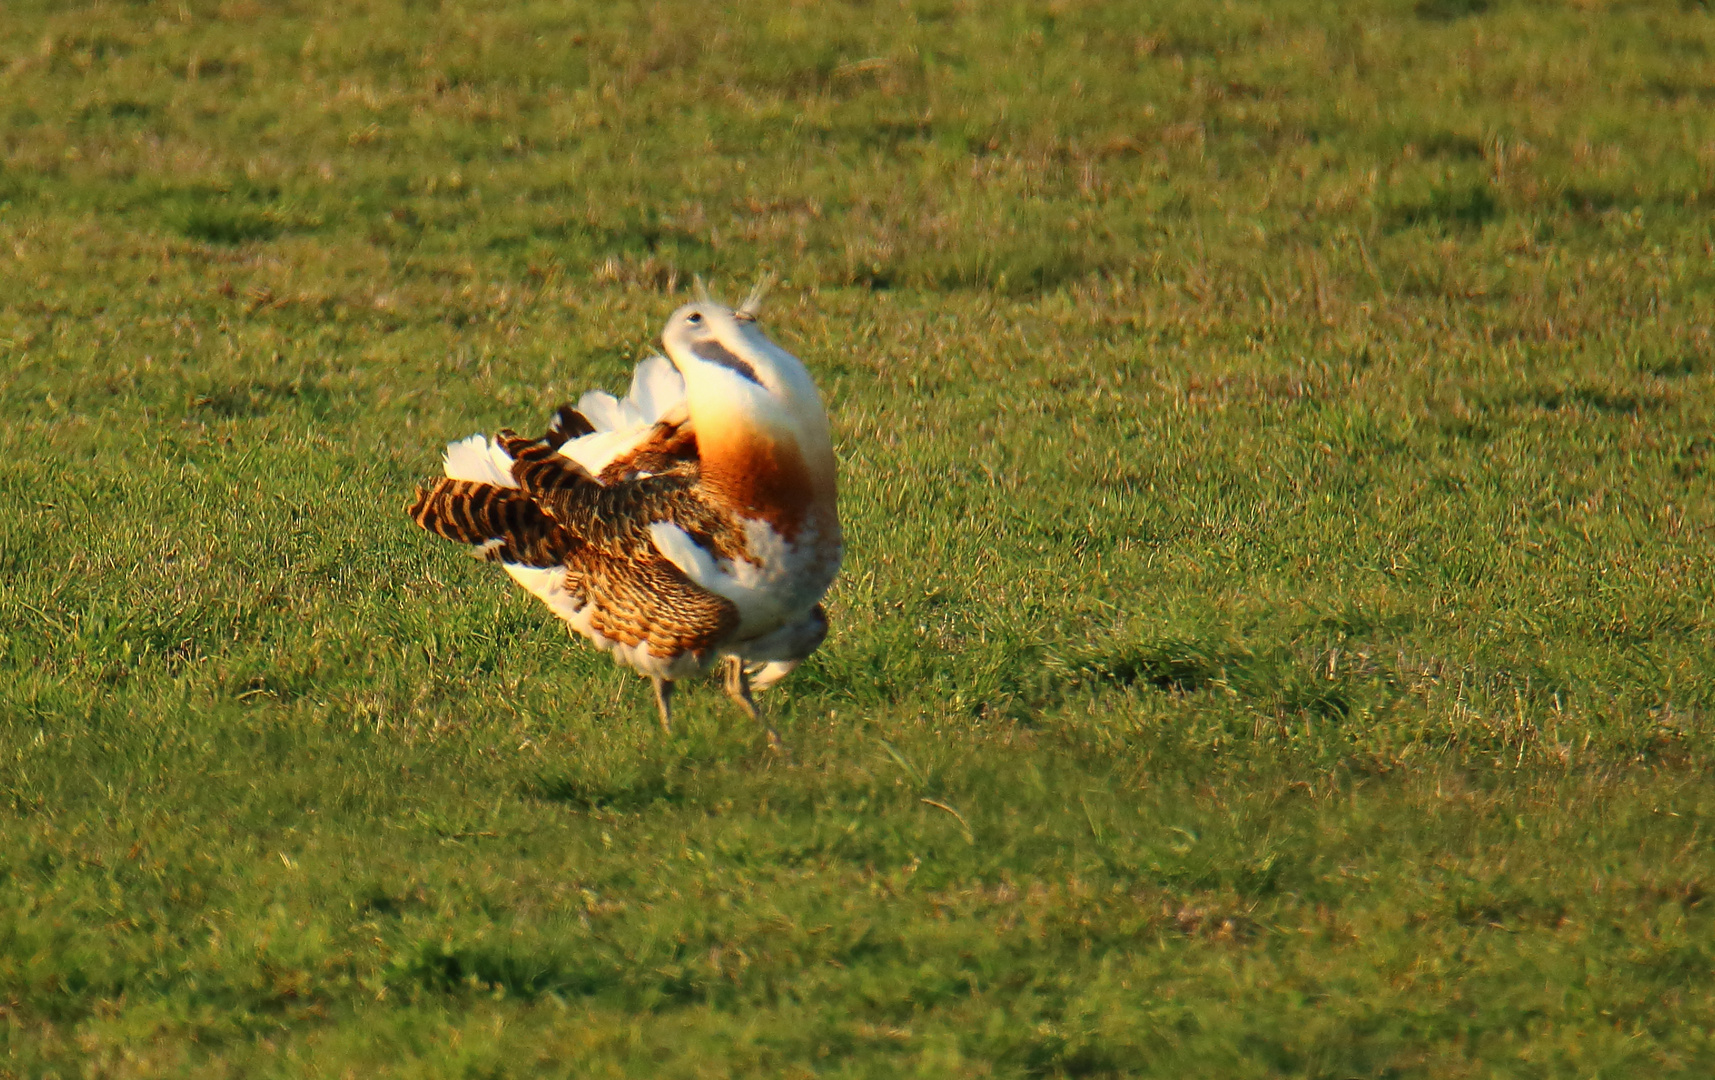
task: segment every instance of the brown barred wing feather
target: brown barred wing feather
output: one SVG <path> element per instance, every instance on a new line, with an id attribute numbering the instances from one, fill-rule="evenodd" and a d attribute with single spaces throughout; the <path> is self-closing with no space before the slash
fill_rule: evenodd
<path id="1" fill-rule="evenodd" d="M 676 566 L 652 551 L 640 558 L 617 557 L 589 546 L 575 553 L 568 562 L 568 588 L 582 594 L 593 609 L 589 626 L 604 637 L 629 646 L 645 645 L 652 656 L 663 659 L 690 653 L 700 666 L 737 629 L 740 614 L 731 601 L 698 587 Z"/>
<path id="2" fill-rule="evenodd" d="M 639 648 L 662 664 L 677 658 L 699 668 L 739 627 L 739 611 L 731 601 L 700 587 L 655 548 L 649 530 L 654 522 L 671 521 L 716 552 L 740 543 L 742 538 L 698 497 L 695 472 L 675 472 L 605 485 L 573 461 L 559 453 L 550 438 L 532 440 L 503 431 L 495 440 L 513 460 L 510 471 L 517 488 L 445 478 L 419 493 L 409 512 L 421 527 L 446 538 L 475 546 L 489 559 L 531 567 L 564 569 L 563 587 L 576 604 L 578 625 L 609 647 L 619 645 L 631 650 L 635 667 Z"/>
<path id="3" fill-rule="evenodd" d="M 648 533 L 651 524 L 670 521 L 718 558 L 744 558 L 745 538 L 740 528 L 726 515 L 716 511 L 700 498 L 695 470 L 655 475 L 609 485 L 597 481 L 579 466 L 540 441 L 524 439 L 503 431 L 496 440 L 513 459 L 512 476 L 537 505 L 579 541 L 609 554 L 637 559 L 659 556 Z"/>
<path id="4" fill-rule="evenodd" d="M 599 479 L 605 484 L 611 485 L 641 477 L 665 475 L 680 475 L 695 476 L 700 474 L 697 439 L 691 424 L 687 419 L 676 423 L 666 421 L 658 422 L 646 437 L 631 450 L 616 457 L 601 469 Z"/>
<path id="5" fill-rule="evenodd" d="M 525 492 L 474 481 L 442 479 L 427 488 L 421 488 L 406 511 L 420 527 L 443 538 L 475 546 L 485 558 L 537 567 L 547 567 L 561 564 L 573 539 Z"/>
<path id="6" fill-rule="evenodd" d="M 694 430 L 684 409 L 680 407 L 655 423 L 636 445 L 619 454 L 602 466 L 596 478 L 604 484 L 611 485 L 642 477 L 672 473 L 696 473 L 698 466 L 698 448 Z M 550 421 L 548 428 L 537 441 L 552 450 L 559 451 L 567 442 L 597 432 L 596 426 L 578 409 L 569 404 L 560 407 Z"/>
<path id="7" fill-rule="evenodd" d="M 561 406 L 550 421 L 547 431 L 540 440 L 557 450 L 568 440 L 594 433 L 595 427 L 582 413 L 570 404 Z"/>

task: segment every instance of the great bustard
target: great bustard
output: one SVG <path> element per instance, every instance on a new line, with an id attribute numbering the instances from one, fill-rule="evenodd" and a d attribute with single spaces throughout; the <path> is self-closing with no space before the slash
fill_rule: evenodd
<path id="1" fill-rule="evenodd" d="M 445 478 L 420 491 L 408 512 L 425 530 L 473 547 L 476 555 L 499 564 L 576 631 L 653 681 L 662 727 L 670 731 L 673 683 L 722 662 L 725 690 L 747 715 L 762 721 L 750 692 L 775 684 L 819 646 L 829 627 L 821 602 L 839 567 L 842 551 L 830 430 L 816 386 L 801 362 L 767 338 L 757 323 L 760 289 L 735 311 L 701 296 L 671 314 L 661 340 L 668 358 L 650 357 L 638 365 L 625 400 L 595 390 L 557 412 L 544 436 L 531 440 L 503 430 L 492 440 L 477 434 L 446 447 Z M 763 720 L 771 745 L 780 746 L 776 732 Z"/>

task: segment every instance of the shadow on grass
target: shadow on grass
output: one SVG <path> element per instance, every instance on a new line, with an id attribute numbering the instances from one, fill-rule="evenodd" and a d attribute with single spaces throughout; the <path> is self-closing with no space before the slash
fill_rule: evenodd
<path id="1" fill-rule="evenodd" d="M 219 185 L 206 183 L 181 186 L 163 186 L 143 192 L 127 209 L 154 208 L 163 224 L 184 237 L 212 245 L 236 246 L 251 242 L 271 240 L 288 233 L 314 232 L 323 224 L 321 217 L 293 204 L 284 191 L 275 186 L 250 184 Z"/>
<path id="2" fill-rule="evenodd" d="M 445 992 L 466 989 L 481 991 L 504 990 L 508 995 L 529 1000 L 550 993 L 564 995 L 591 995 L 615 988 L 625 980 L 617 966 L 604 963 L 595 955 L 572 956 L 555 954 L 527 944 L 488 942 L 457 944 L 424 940 L 395 959 L 389 983 Z"/>
<path id="3" fill-rule="evenodd" d="M 248 419 L 263 416 L 288 408 L 305 408 L 318 415 L 325 414 L 332 402 L 332 393 L 319 381 L 295 378 L 278 380 L 245 380 L 226 383 L 212 383 L 205 386 L 189 400 L 190 410 L 203 412 L 222 419 Z"/>
<path id="4" fill-rule="evenodd" d="M 1464 186 L 1437 186 L 1422 199 L 1398 202 L 1385 211 L 1384 219 L 1389 226 L 1398 229 L 1425 226 L 1438 226 L 1444 229 L 1476 229 L 1501 215 L 1502 210 L 1486 182 L 1474 182 Z"/>
<path id="5" fill-rule="evenodd" d="M 551 770 L 540 773 L 523 784 L 524 795 L 546 801 L 563 803 L 582 809 L 606 809 L 620 811 L 636 811 L 660 804 L 681 803 L 685 797 L 674 762 L 638 761 L 604 767 L 597 765 L 584 770 Z"/>
<path id="6" fill-rule="evenodd" d="M 1492 0 L 1416 0 L 1413 10 L 1420 18 L 1430 21 L 1450 21 L 1486 13 L 1492 8 Z"/>
<path id="7" fill-rule="evenodd" d="M 1105 643 L 1090 648 L 1048 656 L 1045 667 L 1076 682 L 1127 687 L 1142 685 L 1165 691 L 1196 692 L 1227 679 L 1228 670 L 1251 659 L 1248 654 L 1193 637 L 1169 636 Z"/>
<path id="8" fill-rule="evenodd" d="M 1167 634 L 1130 639 L 1123 637 L 1045 655 L 1042 670 L 1070 686 L 1146 689 L 1173 694 L 1225 693 L 1253 707 L 1282 716 L 1304 716 L 1339 721 L 1371 713 L 1402 693 L 1389 672 L 1361 652 L 1341 660 L 1342 652 L 1309 652 L 1283 644 L 1259 651 L 1215 635 Z"/>
<path id="9" fill-rule="evenodd" d="M 236 245 L 251 241 L 274 239 L 284 231 L 284 224 L 266 211 L 258 211 L 250 208 L 210 205 L 189 209 L 175 216 L 171 222 L 176 230 L 188 238 L 214 244 Z"/>

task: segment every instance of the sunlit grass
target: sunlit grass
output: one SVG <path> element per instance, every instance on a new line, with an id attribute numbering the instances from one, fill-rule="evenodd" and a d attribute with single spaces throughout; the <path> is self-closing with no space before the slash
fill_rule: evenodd
<path id="1" fill-rule="evenodd" d="M 1680 3 L 1561 7 L 1503 3 L 811 6 L 575 5 L 11 5 L 0 26 L 0 836 L 0 1075 L 1585 1076 L 1708 1072 L 1711 1015 L 1707 752 L 1710 692 L 1715 111 L 1705 82 L 1715 20 Z M 401 508 L 448 438 L 539 420 L 590 386 L 620 387 L 696 274 L 738 296 L 764 267 L 782 275 L 764 321 L 819 377 L 836 426 L 849 550 L 826 648 L 768 700 L 799 762 L 785 767 L 711 687 L 687 694 L 680 732 L 660 738 L 644 684 L 582 646 L 500 576 L 413 529 Z"/>

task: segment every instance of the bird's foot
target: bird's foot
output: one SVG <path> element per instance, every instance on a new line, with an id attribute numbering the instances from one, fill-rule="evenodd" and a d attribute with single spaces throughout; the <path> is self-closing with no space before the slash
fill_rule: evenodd
<path id="1" fill-rule="evenodd" d="M 729 656 L 724 660 L 723 684 L 726 693 L 749 718 L 762 725 L 769 749 L 790 763 L 791 754 L 777 730 L 762 715 L 754 700 L 750 683 L 750 678 L 743 660 L 735 656 Z"/>

